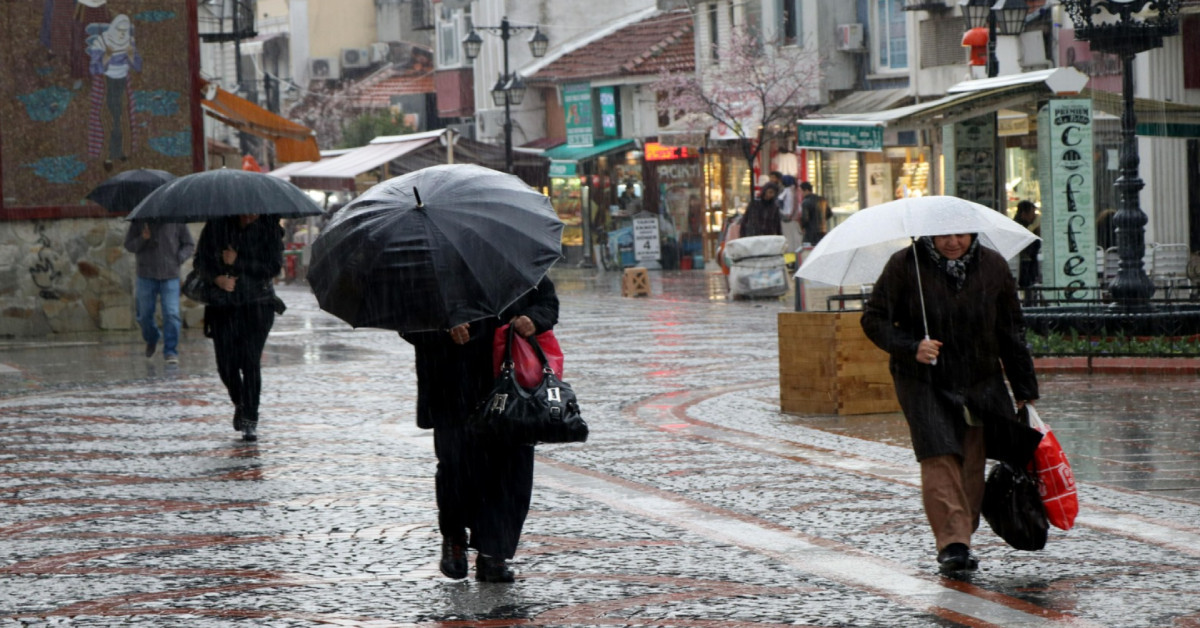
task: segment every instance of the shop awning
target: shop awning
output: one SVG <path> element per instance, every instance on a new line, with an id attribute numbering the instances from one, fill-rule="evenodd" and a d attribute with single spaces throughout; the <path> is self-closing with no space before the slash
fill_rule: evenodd
<path id="1" fill-rule="evenodd" d="M 272 176 L 286 180 L 289 180 L 291 175 L 317 162 L 311 161 L 302 161 L 289 163 L 279 168 L 277 168 L 267 173 Z"/>
<path id="2" fill-rule="evenodd" d="M 1080 93 L 1089 77 L 1072 67 L 1046 70 L 986 79 L 965 81 L 949 88 L 947 96 L 931 101 L 872 113 L 814 116 L 797 122 L 801 147 L 818 149 L 876 151 L 882 150 L 882 129 L 899 130 L 920 128 L 931 123 L 946 124 L 1004 109 L 1015 109 L 1036 104 L 1037 100 L 1030 95 L 1063 95 Z"/>
<path id="3" fill-rule="evenodd" d="M 893 89 L 883 89 L 855 91 L 821 108 L 820 113 L 825 115 L 838 114 L 858 114 L 891 109 L 912 98 L 909 88 L 895 88 Z"/>
<path id="4" fill-rule="evenodd" d="M 1134 107 L 1137 120 L 1137 135 L 1148 136 L 1186 138 L 1200 138 L 1200 106 L 1142 98 L 1134 98 Z M 1088 89 L 1084 91 L 1084 95 L 1092 99 L 1094 109 L 1098 112 L 1118 118 L 1122 115 L 1124 105 L 1121 94 Z"/>
<path id="5" fill-rule="evenodd" d="M 210 83 L 201 82 L 202 96 L 201 104 L 208 115 L 241 131 L 274 141 L 276 148 L 276 159 L 280 162 L 314 161 L 321 158 L 313 131 L 307 127 L 278 115 Z"/>
<path id="6" fill-rule="evenodd" d="M 438 140 L 448 130 L 443 129 L 432 131 L 405 135 L 378 137 L 368 145 L 351 150 L 340 156 L 316 162 L 289 175 L 292 183 L 303 189 L 334 190 L 342 189 L 352 191 L 356 191 L 356 177 L 372 170 Z"/>
<path id="7" fill-rule="evenodd" d="M 618 138 L 600 141 L 589 147 L 579 146 L 562 145 L 546 150 L 543 156 L 554 161 L 561 161 L 578 162 L 593 159 L 610 153 L 628 149 L 636 145 L 633 139 Z"/>

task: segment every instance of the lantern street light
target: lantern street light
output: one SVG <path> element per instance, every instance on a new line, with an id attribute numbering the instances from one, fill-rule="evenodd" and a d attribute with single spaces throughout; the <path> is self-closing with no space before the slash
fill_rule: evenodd
<path id="1" fill-rule="evenodd" d="M 1023 30 L 1028 8 L 1025 0 L 960 0 L 961 5 L 968 30 L 987 27 L 987 50 L 986 75 L 989 79 L 998 75 L 998 60 L 996 56 L 996 35 L 1019 35 Z"/>
<path id="2" fill-rule="evenodd" d="M 1131 309 L 1144 309 L 1155 289 L 1145 270 L 1143 263 L 1147 217 L 1140 207 L 1140 190 L 1145 186 L 1140 177 L 1134 102 L 1133 62 L 1136 54 L 1163 46 L 1163 37 L 1178 34 L 1180 0 L 1061 0 L 1075 27 L 1075 39 L 1089 42 L 1092 51 L 1116 54 L 1121 58 L 1123 112 L 1121 118 L 1121 143 L 1119 153 L 1119 176 L 1114 185 L 1118 199 L 1118 210 L 1114 217 L 1119 258 L 1118 272 L 1107 288 L 1117 303 Z"/>
<path id="3" fill-rule="evenodd" d="M 549 43 L 548 37 L 536 26 L 512 25 L 505 15 L 497 27 L 475 25 L 469 34 L 462 41 L 464 52 L 469 60 L 473 60 L 479 55 L 482 45 L 482 39 L 477 31 L 481 30 L 493 34 L 498 34 L 503 43 L 503 72 L 491 90 L 492 102 L 498 107 L 503 106 L 505 114 L 504 128 L 506 172 L 513 173 L 514 168 L 513 157 L 511 107 L 522 103 L 526 90 L 526 85 L 519 75 L 509 70 L 509 50 L 508 43 L 512 33 L 530 30 L 534 33 L 528 41 L 531 53 L 535 57 L 545 56 Z"/>

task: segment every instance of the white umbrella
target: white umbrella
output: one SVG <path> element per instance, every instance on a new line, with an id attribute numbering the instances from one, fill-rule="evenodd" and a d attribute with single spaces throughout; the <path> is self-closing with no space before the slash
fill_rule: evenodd
<path id="1" fill-rule="evenodd" d="M 838 286 L 875 282 L 892 255 L 903 247 L 913 245 L 916 237 L 970 233 L 976 234 L 981 244 L 996 250 L 1006 259 L 1010 259 L 1039 238 L 1004 214 L 982 205 L 951 196 L 928 196 L 901 199 L 868 208 L 855 213 L 828 233 L 813 250 L 795 274 L 799 278 Z M 922 314 L 924 319 L 924 301 L 921 293 Z M 920 292 L 920 276 L 918 272 L 918 288 Z M 929 326 L 925 323 L 927 339 Z"/>
<path id="2" fill-rule="evenodd" d="M 982 205 L 951 196 L 928 196 L 900 199 L 858 211 L 830 231 L 813 250 L 795 274 L 799 278 L 838 286 L 874 282 L 893 253 L 909 245 L 915 237 L 968 233 L 977 234 L 981 244 L 996 250 L 1006 259 L 1010 259 L 1038 238 L 1027 229 L 1002 213 Z"/>

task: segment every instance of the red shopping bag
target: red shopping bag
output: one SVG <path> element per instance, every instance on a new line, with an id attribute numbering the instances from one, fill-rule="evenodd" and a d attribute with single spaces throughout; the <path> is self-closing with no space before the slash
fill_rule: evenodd
<path id="1" fill-rule="evenodd" d="M 518 334 L 513 334 L 512 356 L 515 374 L 518 382 L 523 388 L 534 389 L 542 382 L 543 374 L 541 361 L 529 341 Z M 534 336 L 546 357 L 548 363 L 557 378 L 562 379 L 564 357 L 560 346 L 551 329 Z M 509 325 L 506 324 L 495 331 L 493 342 L 493 354 L 494 376 L 499 376 L 501 368 Z"/>
<path id="2" fill-rule="evenodd" d="M 1049 522 L 1057 528 L 1068 530 L 1072 527 L 1079 510 L 1076 486 L 1072 471 L 1066 456 L 1053 432 L 1040 418 L 1032 405 L 1026 404 L 1022 410 L 1028 409 L 1029 424 L 1044 434 L 1043 438 L 1036 449 L 1032 466 L 1037 473 L 1039 491 Z"/>

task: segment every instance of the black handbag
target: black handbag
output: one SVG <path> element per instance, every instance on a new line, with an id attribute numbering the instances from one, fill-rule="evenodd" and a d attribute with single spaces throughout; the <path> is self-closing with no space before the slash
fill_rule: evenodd
<path id="1" fill-rule="evenodd" d="M 504 358 L 500 372 L 491 391 L 480 403 L 470 417 L 468 426 L 478 436 L 528 444 L 586 442 L 590 430 L 581 415 L 576 395 L 570 385 L 556 377 L 535 337 L 526 338 L 543 364 L 543 378 L 537 387 L 531 390 L 521 387 L 516 380 L 511 352 L 514 331 L 510 325 L 507 337 Z"/>
<path id="2" fill-rule="evenodd" d="M 204 305 L 221 305 L 229 298 L 223 294 L 222 290 L 201 274 L 197 269 L 193 268 L 182 281 L 180 289 L 182 294 L 191 300 Z"/>
<path id="3" fill-rule="evenodd" d="M 1049 524 L 1039 492 L 1036 475 L 1001 461 L 991 469 L 987 476 L 981 511 L 992 530 L 1013 548 L 1021 550 L 1034 551 L 1043 549 L 1047 540 Z"/>

